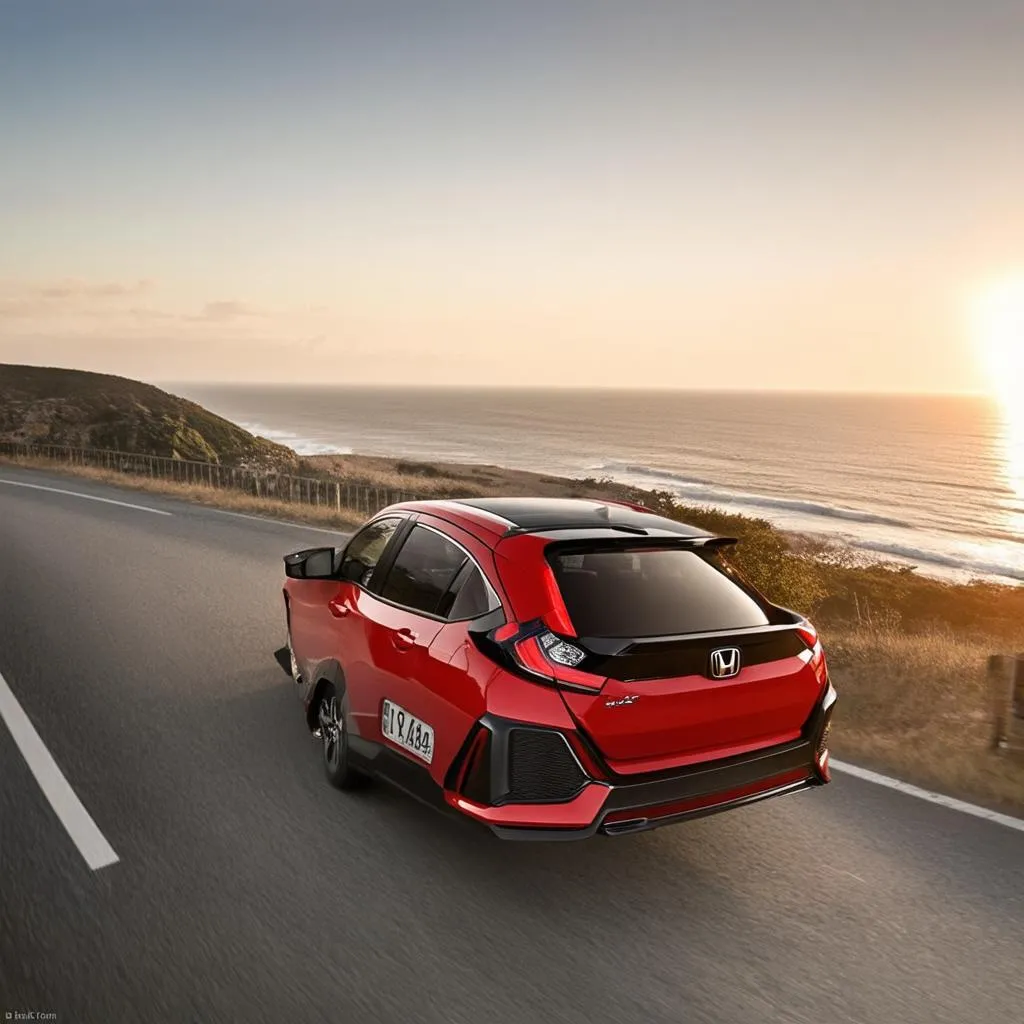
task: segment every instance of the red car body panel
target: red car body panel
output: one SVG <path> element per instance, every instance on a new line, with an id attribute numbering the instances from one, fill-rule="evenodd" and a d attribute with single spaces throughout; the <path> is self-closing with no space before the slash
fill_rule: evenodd
<path id="1" fill-rule="evenodd" d="M 713 680 L 697 675 L 630 682 L 608 679 L 598 694 L 563 693 L 572 715 L 592 738 L 614 771 L 625 774 L 655 771 L 730 756 L 796 739 L 821 693 L 821 685 L 810 665 L 796 658 L 745 667 L 733 679 Z M 621 705 L 607 704 L 639 693 L 642 697 L 623 715 Z"/>
<path id="2" fill-rule="evenodd" d="M 284 588 L 292 650 L 300 669 L 300 690 L 312 728 L 319 694 L 327 683 L 343 692 L 345 724 L 359 757 L 384 778 L 395 768 L 430 781 L 442 803 L 508 837 L 562 837 L 636 830 L 828 781 L 826 742 L 833 694 L 819 644 L 794 655 L 744 666 L 733 678 L 717 679 L 695 673 L 626 680 L 551 661 L 538 639 L 547 630 L 567 643 L 580 642 L 546 555 L 553 534 L 517 526 L 501 513 L 502 504 L 441 501 L 392 505 L 370 521 L 397 516 L 408 521 L 393 536 L 379 562 L 385 577 L 410 531 L 423 526 L 452 540 L 481 572 L 491 592 L 491 612 L 463 622 L 397 605 L 359 583 L 336 578 L 287 578 Z M 429 763 L 382 734 L 383 701 L 390 701 L 433 729 L 434 743 Z M 610 503 L 614 517 L 632 516 L 659 537 L 659 520 L 646 510 Z M 601 521 L 578 536 L 611 537 Z M 793 615 L 794 630 L 798 623 L 815 642 L 812 627 Z M 667 532 L 665 545 L 677 543 L 675 534 Z M 733 632 L 722 641 L 742 643 Z M 591 515 L 595 503 L 579 503 Z"/>

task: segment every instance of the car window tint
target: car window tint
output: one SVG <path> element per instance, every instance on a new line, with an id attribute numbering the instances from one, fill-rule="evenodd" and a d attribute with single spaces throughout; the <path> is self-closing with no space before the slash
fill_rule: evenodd
<path id="1" fill-rule="evenodd" d="M 553 554 L 550 561 L 571 621 L 579 636 L 606 637 L 648 637 L 762 626 L 770 622 L 761 604 L 701 555 L 686 549 L 649 550 L 585 552 L 581 560 L 579 550 L 570 555 Z"/>
<path id="2" fill-rule="evenodd" d="M 448 615 L 448 619 L 457 620 L 475 618 L 484 614 L 491 610 L 492 599 L 480 570 L 474 565 L 459 589 Z"/>
<path id="3" fill-rule="evenodd" d="M 413 609 L 431 614 L 437 613 L 442 598 L 467 559 L 467 555 L 456 545 L 432 530 L 417 525 L 410 533 L 400 549 L 380 591 L 382 598 Z"/>
<path id="4" fill-rule="evenodd" d="M 351 540 L 342 554 L 337 572 L 344 579 L 358 583 L 364 587 L 368 585 L 374 570 L 388 543 L 401 522 L 401 518 L 387 518 L 370 523 L 357 533 Z"/>

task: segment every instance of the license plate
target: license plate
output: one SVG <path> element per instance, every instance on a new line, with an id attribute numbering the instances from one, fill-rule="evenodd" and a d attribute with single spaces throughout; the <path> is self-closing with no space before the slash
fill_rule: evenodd
<path id="1" fill-rule="evenodd" d="M 398 705 L 388 700 L 383 700 L 381 730 L 385 737 L 429 764 L 432 760 L 434 748 L 434 733 L 432 727 L 417 718 Z"/>

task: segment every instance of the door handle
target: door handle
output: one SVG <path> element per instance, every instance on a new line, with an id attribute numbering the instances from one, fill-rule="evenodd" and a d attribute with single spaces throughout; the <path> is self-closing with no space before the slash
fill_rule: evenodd
<path id="1" fill-rule="evenodd" d="M 418 634 L 407 628 L 402 628 L 392 633 L 392 641 L 395 647 L 400 650 L 408 650 L 415 644 Z"/>
<path id="2" fill-rule="evenodd" d="M 329 610 L 334 617 L 341 618 L 346 616 L 353 610 L 345 598 L 333 597 L 328 602 L 328 606 Z"/>

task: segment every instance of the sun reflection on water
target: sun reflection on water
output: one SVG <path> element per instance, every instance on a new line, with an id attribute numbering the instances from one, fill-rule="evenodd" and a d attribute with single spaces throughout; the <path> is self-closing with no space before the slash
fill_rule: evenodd
<path id="1" fill-rule="evenodd" d="M 992 393 L 998 402 L 1003 423 L 1001 460 L 1003 464 L 1006 484 L 1011 492 L 1010 529 L 1019 537 L 1024 538 L 1024 271 L 1019 271 L 993 283 L 978 296 L 974 308 L 974 334 L 979 353 L 987 369 Z"/>
<path id="2" fill-rule="evenodd" d="M 1016 508 L 1010 515 L 1010 530 L 1024 541 L 1024 396 L 1015 397 L 1007 395 L 999 397 L 1003 421 L 1003 452 L 1006 483 L 1014 495 Z"/>

